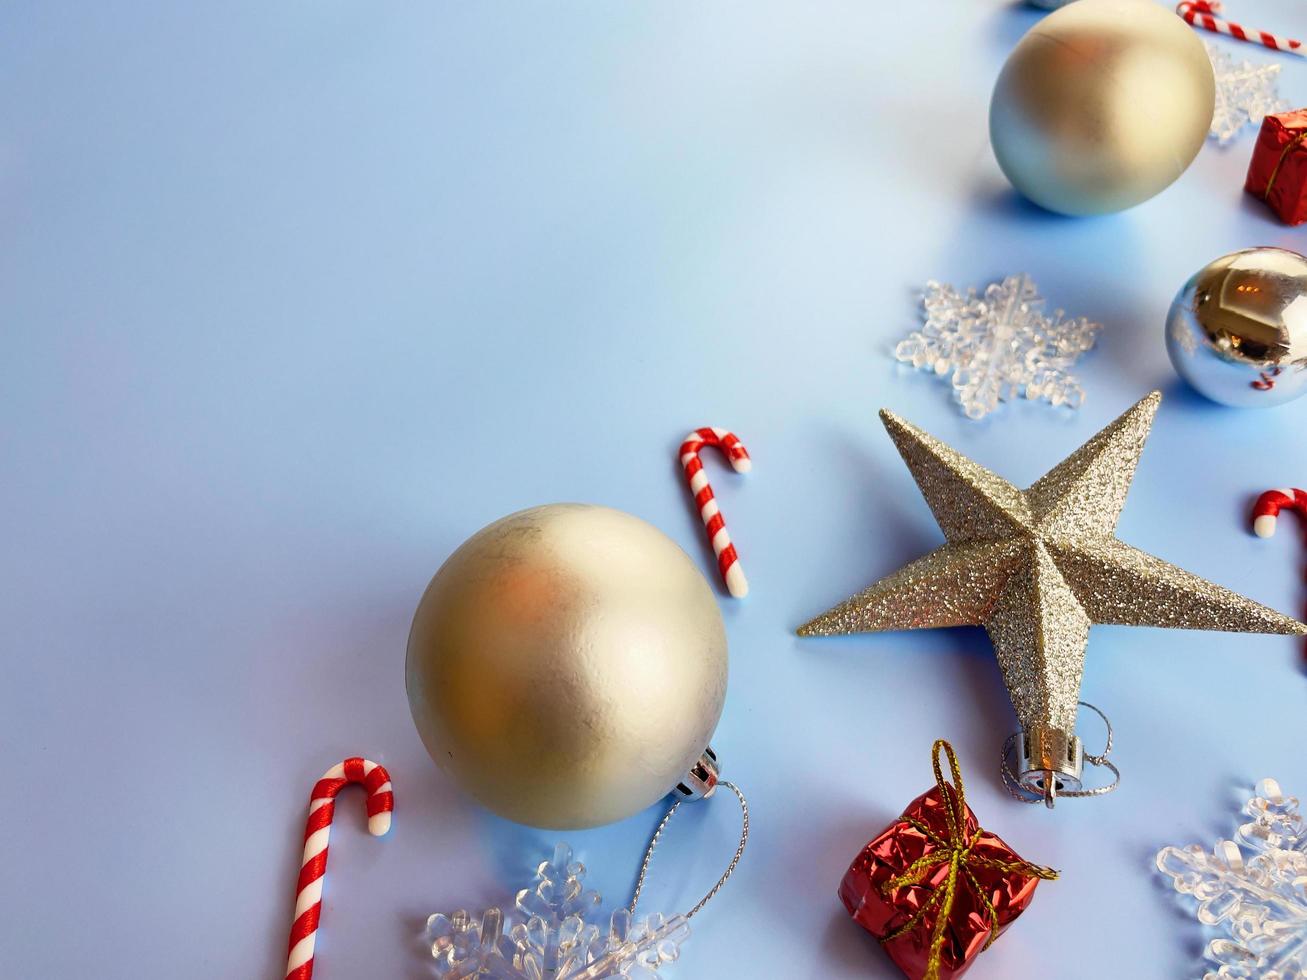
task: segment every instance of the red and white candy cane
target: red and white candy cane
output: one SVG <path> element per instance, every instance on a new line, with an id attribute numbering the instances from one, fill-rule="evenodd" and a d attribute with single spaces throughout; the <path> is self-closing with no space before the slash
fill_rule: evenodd
<path id="1" fill-rule="evenodd" d="M 1283 37 L 1267 32 L 1246 27 L 1220 16 L 1223 8 L 1219 0 L 1184 0 L 1176 7 L 1176 12 L 1190 25 L 1252 43 L 1258 43 L 1268 48 L 1307 57 L 1307 52 L 1302 41 Z"/>
<path id="2" fill-rule="evenodd" d="M 1283 510 L 1295 510 L 1307 519 L 1307 492 L 1294 488 L 1285 488 L 1267 491 L 1259 496 L 1253 508 L 1253 532 L 1259 537 L 1266 538 L 1272 536 L 1276 528 L 1278 514 Z"/>
<path id="3" fill-rule="evenodd" d="M 689 433 L 680 447 L 679 457 L 718 563 L 719 571 L 730 595 L 740 599 L 748 594 L 748 584 L 740 565 L 736 549 L 726 529 L 724 520 L 707 479 L 699 453 L 706 446 L 716 447 L 725 455 L 736 472 L 745 473 L 751 470 L 751 460 L 747 451 L 736 435 L 724 429 L 704 427 Z"/>
<path id="4" fill-rule="evenodd" d="M 328 853 L 328 838 L 334 814 L 335 796 L 347 785 L 358 782 L 367 789 L 368 831 L 375 836 L 382 836 L 390 830 L 394 803 L 390 777 L 384 767 L 365 758 L 350 758 L 328 770 L 312 789 L 306 828 L 302 865 L 298 880 L 294 919 L 290 935 L 286 980 L 311 980 L 314 951 L 321 910 L 323 883 Z"/>

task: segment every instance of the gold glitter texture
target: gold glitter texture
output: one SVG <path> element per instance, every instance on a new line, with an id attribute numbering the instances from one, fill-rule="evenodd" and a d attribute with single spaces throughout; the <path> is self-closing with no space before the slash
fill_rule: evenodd
<path id="1" fill-rule="evenodd" d="M 1307 634 L 1306 625 L 1116 540 L 1114 533 L 1140 455 L 1162 396 L 1155 391 L 1105 428 L 1024 492 L 894 414 L 883 410 L 880 416 L 944 533 L 947 543 L 802 626 L 799 635 L 820 635 L 982 624 L 990 635 L 1021 728 L 1053 728 L 1073 737 L 1089 628 L 1094 623 L 1283 634 Z"/>

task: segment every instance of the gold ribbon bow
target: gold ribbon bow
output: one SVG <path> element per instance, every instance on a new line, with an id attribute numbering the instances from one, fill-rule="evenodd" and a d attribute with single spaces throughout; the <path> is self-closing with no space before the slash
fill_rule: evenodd
<path id="1" fill-rule="evenodd" d="M 991 929 L 985 950 L 996 940 L 998 928 L 997 909 L 975 876 L 973 868 L 991 868 L 1006 873 L 1017 872 L 1044 880 L 1056 880 L 1059 872 L 1019 859 L 1011 861 L 975 855 L 973 849 L 984 833 L 979 826 L 971 836 L 966 831 L 966 808 L 963 781 L 955 752 L 947 740 L 935 740 L 932 750 L 933 768 L 948 828 L 948 840 L 944 839 L 922 822 L 907 814 L 899 817 L 928 839 L 936 848 L 915 861 L 901 874 L 885 884 L 882 889 L 886 894 L 899 887 L 918 884 L 935 868 L 947 862 L 950 869 L 943 888 L 936 888 L 920 909 L 903 925 L 880 939 L 884 944 L 912 930 L 934 907 L 939 906 L 931 937 L 925 980 L 938 980 L 945 934 L 956 896 L 959 878 L 965 877 L 985 911 Z M 943 776 L 940 758 L 941 750 L 948 756 L 953 785 L 948 785 Z"/>
<path id="2" fill-rule="evenodd" d="M 1307 138 L 1307 129 L 1299 133 L 1284 146 L 1270 175 L 1262 195 L 1264 200 L 1269 201 L 1269 196 L 1282 166 L 1290 152 Z"/>

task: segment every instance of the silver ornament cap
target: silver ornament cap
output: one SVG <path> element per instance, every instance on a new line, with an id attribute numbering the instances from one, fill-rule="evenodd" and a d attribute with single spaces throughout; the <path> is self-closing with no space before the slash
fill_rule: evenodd
<path id="1" fill-rule="evenodd" d="M 1272 407 L 1296 399 L 1307 390 L 1307 256 L 1281 248 L 1261 247 L 1234 252 L 1210 263 L 1186 281 L 1171 306 L 1166 323 L 1166 348 L 1176 370 L 1195 390 L 1218 403 L 1236 407 Z"/>
<path id="2" fill-rule="evenodd" d="M 1020 733 L 1017 739 L 1016 765 L 1017 779 L 1021 788 L 1034 796 L 1050 799 L 1059 794 L 1078 793 L 1082 787 L 1084 760 L 1083 745 L 1079 737 L 1064 730 L 1041 725 L 1033 725 Z"/>
<path id="3" fill-rule="evenodd" d="M 581 504 L 554 504 L 512 514 L 475 533 L 438 570 L 417 607 L 408 644 L 406 682 L 414 722 L 430 755 L 463 789 L 496 814 L 531 826 L 571 829 L 601 825 L 631 816 L 684 784 L 693 795 L 705 795 L 716 782 L 716 772 L 698 771 L 723 707 L 728 671 L 726 634 L 715 596 L 693 561 L 661 531 L 633 516 L 610 508 Z"/>
<path id="4" fill-rule="evenodd" d="M 708 746 L 698 761 L 694 764 L 686 775 L 676 786 L 674 792 L 679 799 L 690 800 L 707 799 L 712 797 L 720 780 L 720 764 L 712 747 Z"/>

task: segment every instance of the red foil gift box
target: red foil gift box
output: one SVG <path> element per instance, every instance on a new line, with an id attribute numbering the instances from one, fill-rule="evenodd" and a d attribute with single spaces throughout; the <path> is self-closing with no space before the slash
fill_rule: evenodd
<path id="1" fill-rule="evenodd" d="M 1245 185 L 1245 191 L 1265 201 L 1283 222 L 1294 226 L 1307 220 L 1307 108 L 1295 111 L 1265 116 L 1253 153 Z"/>
<path id="2" fill-rule="evenodd" d="M 933 749 L 937 785 L 912 802 L 902 816 L 863 849 L 842 880 L 838 895 L 854 920 L 878 939 L 901 971 L 915 980 L 945 980 L 962 976 L 980 955 L 1030 904 L 1039 881 L 1056 878 L 1057 873 L 1022 860 L 1002 839 L 980 828 L 974 814 L 966 804 L 956 758 L 950 745 L 938 740 Z M 954 785 L 945 783 L 937 754 L 947 752 Z"/>

